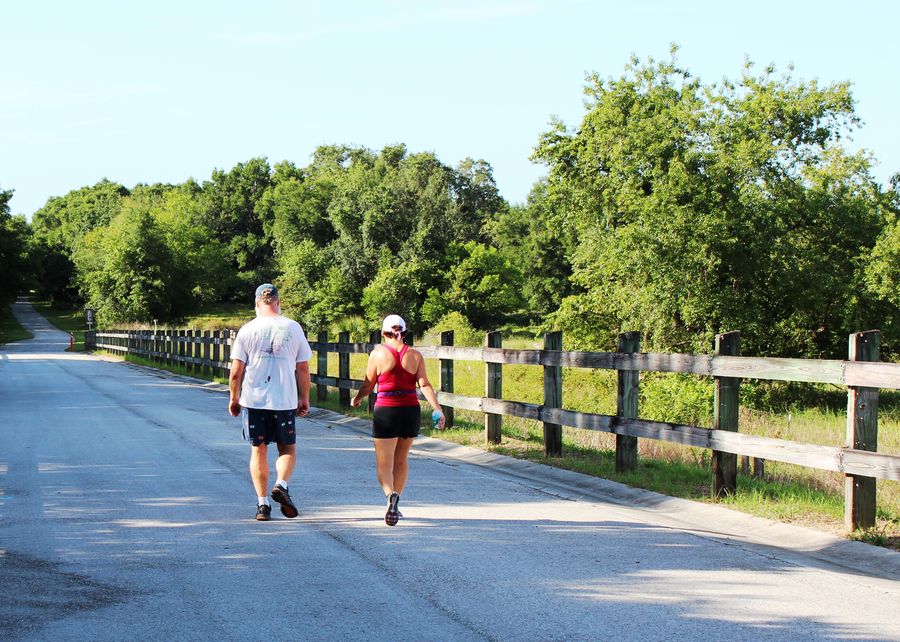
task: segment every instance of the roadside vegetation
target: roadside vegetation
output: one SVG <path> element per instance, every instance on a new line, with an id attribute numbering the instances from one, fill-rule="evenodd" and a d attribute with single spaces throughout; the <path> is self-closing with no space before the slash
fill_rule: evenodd
<path id="1" fill-rule="evenodd" d="M 7 304 L 2 304 L 0 307 L 0 345 L 8 343 L 32 338 L 32 335 L 20 325 L 13 315 Z"/>

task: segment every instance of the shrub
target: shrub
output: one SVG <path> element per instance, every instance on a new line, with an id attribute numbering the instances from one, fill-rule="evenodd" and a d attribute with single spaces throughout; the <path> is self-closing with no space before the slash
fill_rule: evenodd
<path id="1" fill-rule="evenodd" d="M 439 319 L 423 337 L 423 343 L 427 345 L 440 345 L 440 332 L 449 331 L 454 331 L 454 342 L 455 346 L 474 347 L 482 345 L 483 341 L 483 334 L 474 329 L 466 317 L 458 312 L 450 312 Z"/>

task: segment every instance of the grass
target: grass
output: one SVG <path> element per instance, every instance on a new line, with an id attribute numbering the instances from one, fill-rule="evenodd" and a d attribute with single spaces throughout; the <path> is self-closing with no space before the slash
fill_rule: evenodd
<path id="1" fill-rule="evenodd" d="M 563 427 L 563 457 L 545 458 L 541 423 L 504 416 L 501 445 L 486 444 L 482 414 L 457 409 L 455 428 L 439 432 L 432 430 L 424 412 L 422 434 L 515 457 L 617 481 L 638 488 L 702 502 L 712 502 L 711 452 L 707 450 L 646 439 L 639 440 L 639 459 L 637 469 L 625 474 L 615 472 L 615 435 Z M 864 532 L 845 533 L 843 522 L 843 474 L 768 461 L 762 480 L 740 473 L 736 493 L 718 503 L 754 515 L 822 530 L 900 551 L 900 484 L 894 481 L 877 480 L 877 526 Z M 741 408 L 740 427 L 744 433 L 805 443 L 839 446 L 844 443 L 846 417 L 841 405 L 846 403 L 846 392 L 833 386 L 809 386 L 798 392 L 793 390 L 785 399 L 803 399 L 775 413 Z M 710 426 L 710 380 L 687 379 L 680 375 L 642 375 L 641 414 L 643 418 Z M 613 371 L 563 368 L 564 407 L 574 410 L 615 415 L 617 379 Z M 541 367 L 503 366 L 503 399 L 534 403 L 542 402 L 543 385 Z M 879 452 L 900 453 L 900 391 L 883 391 L 880 400 L 879 425 Z M 484 364 L 459 360 L 454 367 L 455 393 L 481 397 L 484 389 Z M 250 319 L 242 306 L 224 306 L 218 311 L 232 316 L 203 315 L 189 319 L 189 327 L 212 329 L 238 326 Z M 313 386 L 314 405 L 358 417 L 369 418 L 367 410 L 340 408 L 337 390 L 330 388 L 326 400 L 316 400 Z M 350 377 L 362 380 L 365 371 L 366 355 L 350 355 Z M 534 339 L 519 337 L 503 344 L 508 348 L 539 348 Z M 425 361 L 429 378 L 437 385 L 439 361 Z M 338 354 L 328 354 L 328 374 L 338 374 Z M 742 396 L 758 395 L 758 389 L 742 390 Z M 184 368 L 172 368 L 183 374 L 200 376 Z M 310 361 L 315 371 L 316 356 Z M 144 365 L 159 366 L 148 360 Z"/>
<path id="2" fill-rule="evenodd" d="M 202 312 L 187 318 L 181 327 L 203 330 L 219 330 L 232 328 L 237 329 L 255 317 L 253 306 L 242 303 L 223 303 L 206 309 Z"/>
<path id="3" fill-rule="evenodd" d="M 536 422 L 504 417 L 502 443 L 498 445 L 486 444 L 482 418 L 478 413 L 456 410 L 456 427 L 442 432 L 425 427 L 423 434 L 490 451 L 616 481 L 630 486 L 705 503 L 718 503 L 749 514 L 826 531 L 839 536 L 847 536 L 843 522 L 843 476 L 837 473 L 772 462 L 765 462 L 766 473 L 763 479 L 754 479 L 748 474 L 739 474 L 737 492 L 733 495 L 717 501 L 712 499 L 711 451 L 644 439 L 639 440 L 638 468 L 628 473 L 615 472 L 615 435 L 563 427 L 563 457 L 545 457 L 543 449 L 542 426 Z M 895 481 L 877 480 L 877 525 L 868 531 L 849 534 L 853 538 L 900 551 L 900 489 Z"/>
<path id="4" fill-rule="evenodd" d="M 0 344 L 4 344 L 16 341 L 31 339 L 33 335 L 23 328 L 14 317 L 8 304 L 2 304 L 0 307 Z"/>

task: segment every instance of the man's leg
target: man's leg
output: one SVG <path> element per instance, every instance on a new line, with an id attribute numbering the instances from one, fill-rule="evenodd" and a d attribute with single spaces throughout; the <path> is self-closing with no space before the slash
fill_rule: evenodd
<path id="1" fill-rule="evenodd" d="M 415 439 L 411 438 L 398 438 L 397 444 L 393 459 L 393 481 L 394 491 L 401 495 L 408 479 L 408 455 Z"/>
<path id="2" fill-rule="evenodd" d="M 388 496 L 395 491 L 394 462 L 395 453 L 398 445 L 398 438 L 377 438 L 373 440 L 375 445 L 377 477 L 385 495 Z"/>
<path id="3" fill-rule="evenodd" d="M 296 444 L 286 444 L 278 443 L 278 447 L 279 455 L 276 461 L 276 468 L 278 475 L 278 479 L 272 488 L 271 495 L 272 499 L 280 504 L 281 511 L 284 516 L 290 518 L 295 518 L 299 515 L 299 511 L 290 496 L 287 485 L 296 463 Z"/>
<path id="4" fill-rule="evenodd" d="M 278 478 L 287 482 L 290 480 L 296 464 L 296 444 L 283 444 L 277 443 L 279 455 L 275 463 Z"/>
<path id="5" fill-rule="evenodd" d="M 251 478 L 258 497 L 265 497 L 268 493 L 268 484 L 269 470 L 267 458 L 267 444 L 264 443 L 258 446 L 251 446 L 251 452 L 249 466 Z"/>

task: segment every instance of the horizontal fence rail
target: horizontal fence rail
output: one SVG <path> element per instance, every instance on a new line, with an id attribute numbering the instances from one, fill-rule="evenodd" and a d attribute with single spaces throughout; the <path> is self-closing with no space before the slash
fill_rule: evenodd
<path id="1" fill-rule="evenodd" d="M 499 368 L 503 365 L 543 366 L 546 377 L 557 377 L 558 368 L 583 368 L 633 372 L 683 373 L 715 378 L 719 381 L 750 379 L 836 384 L 847 387 L 849 391 L 889 389 L 900 389 L 900 364 L 859 360 L 822 360 L 711 355 L 626 352 L 589 352 L 452 346 L 452 333 L 444 333 L 438 346 L 416 346 L 425 358 L 441 360 L 441 378 L 437 398 L 447 410 L 462 409 L 484 413 L 486 417 L 514 416 L 545 423 L 545 437 L 549 427 L 564 426 L 614 434 L 622 437 L 652 439 L 711 450 L 729 457 L 751 457 L 758 462 L 770 460 L 843 473 L 850 479 L 880 479 L 900 481 L 900 455 L 880 453 L 873 449 L 816 445 L 742 434 L 735 431 L 568 410 L 560 402 L 537 404 L 500 399 L 487 389 L 483 398 L 456 394 L 452 391 L 453 361 L 472 361 L 484 363 L 486 368 Z M 231 331 L 202 332 L 189 330 L 131 331 L 108 330 L 85 333 L 87 349 L 140 356 L 160 363 L 179 364 L 191 370 L 226 376 L 230 368 L 229 354 L 235 332 Z M 370 342 L 328 341 L 322 332 L 309 346 L 319 354 L 318 371 L 310 376 L 320 395 L 327 395 L 328 386 L 341 391 L 341 405 L 349 405 L 349 391 L 359 388 L 363 382 L 349 377 L 348 355 L 370 353 L 378 343 Z M 327 353 L 339 354 L 341 372 L 338 376 L 328 375 Z M 861 518 L 854 512 L 848 528 L 863 526 L 874 519 Z M 492 439 L 499 440 L 496 424 L 493 420 Z M 503 377 L 492 371 L 495 386 Z M 544 345 L 554 347 L 561 345 L 560 337 L 557 342 Z M 849 434 L 847 444 L 856 444 Z M 726 482 L 725 491 L 733 488 Z"/>

